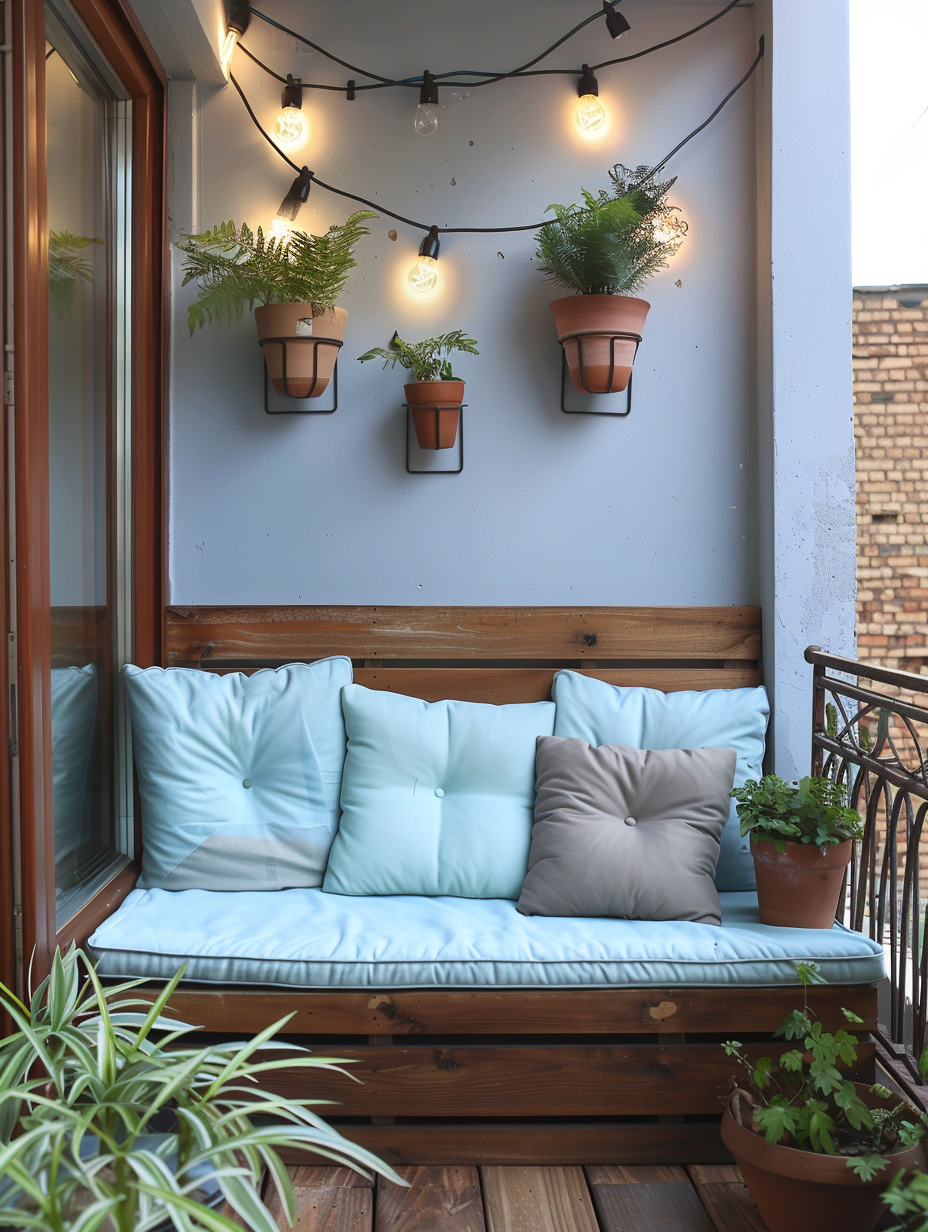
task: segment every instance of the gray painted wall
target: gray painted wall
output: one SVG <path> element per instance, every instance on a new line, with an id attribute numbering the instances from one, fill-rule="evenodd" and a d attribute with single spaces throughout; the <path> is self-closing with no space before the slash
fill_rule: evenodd
<path id="1" fill-rule="evenodd" d="M 340 406 L 332 418 L 265 416 L 261 362 L 252 320 L 187 337 L 185 315 L 191 289 L 176 291 L 171 414 L 171 602 L 176 603 L 740 604 L 759 601 L 754 371 L 755 287 L 755 97 L 752 85 L 669 165 L 680 178 L 672 196 L 690 222 L 690 238 L 672 265 L 643 293 L 653 305 L 636 368 L 634 410 L 628 421 L 566 416 L 559 411 L 560 354 L 547 304 L 557 294 L 536 270 L 528 236 L 449 236 L 442 244 L 440 293 L 415 303 L 404 287 L 420 236 L 386 219 L 374 222 L 343 303 L 351 315 L 340 367 Z M 316 93 L 306 98 L 312 133 L 303 157 L 323 178 L 432 223 L 489 225 L 539 219 L 549 202 L 576 200 L 580 187 L 599 188 L 612 162 L 655 162 L 710 112 L 750 63 L 756 50 L 756 13 L 739 9 L 691 41 L 600 75 L 600 92 L 614 123 L 607 141 L 587 146 L 573 129 L 574 79 L 545 77 L 444 97 L 439 132 L 427 139 L 413 133 L 415 92 L 377 91 L 348 104 L 341 95 Z M 457 67 L 507 67 L 548 43 L 579 17 L 570 0 L 541 0 L 530 9 L 481 1 L 442 12 L 421 0 L 385 7 L 351 3 L 305 7 L 274 0 L 273 13 L 349 59 L 398 75 Z M 188 87 L 175 89 L 173 226 L 207 226 L 224 219 L 268 224 L 292 177 L 248 121 L 234 90 L 199 91 L 199 125 Z M 481 355 L 459 363 L 467 388 L 465 468 L 457 478 L 405 474 L 401 375 L 352 362 L 361 351 L 387 342 L 394 327 L 413 338 L 461 326 L 479 338 Z M 718 5 L 625 2 L 635 38 L 613 44 L 599 22 L 552 59 L 560 65 L 628 53 L 677 33 L 718 10 Z M 337 82 L 342 74 L 255 21 L 246 41 L 279 71 Z M 234 67 L 263 120 L 273 122 L 279 88 L 239 54 Z M 316 189 L 298 222 L 316 231 L 345 216 L 346 204 Z"/>

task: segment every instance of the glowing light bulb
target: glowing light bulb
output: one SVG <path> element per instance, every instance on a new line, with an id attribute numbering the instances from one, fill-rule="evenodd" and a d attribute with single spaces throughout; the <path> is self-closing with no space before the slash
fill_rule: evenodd
<path id="1" fill-rule="evenodd" d="M 231 62 L 239 40 L 247 30 L 250 22 L 251 13 L 247 0 L 242 0 L 238 3 L 234 3 L 228 20 L 227 30 L 220 49 L 220 60 L 223 73 L 228 81 L 231 69 Z"/>
<path id="2" fill-rule="evenodd" d="M 281 111 L 276 120 L 274 128 L 274 136 L 277 141 L 283 144 L 294 144 L 302 141 L 306 133 L 306 124 L 302 111 L 296 107 L 288 106 Z"/>
<path id="3" fill-rule="evenodd" d="M 579 98 L 576 113 L 576 124 L 581 133 L 590 134 L 602 129 L 606 120 L 606 115 L 602 104 L 597 96 L 592 94 L 586 94 Z"/>
<path id="4" fill-rule="evenodd" d="M 411 287 L 419 293 L 426 293 L 432 291 L 438 283 L 438 263 L 435 258 L 423 256 L 418 258 L 409 271 L 408 280 Z"/>
<path id="5" fill-rule="evenodd" d="M 686 222 L 670 209 L 661 214 L 655 224 L 653 231 L 654 240 L 663 245 L 673 245 L 673 254 L 679 249 L 688 231 L 688 226 Z"/>
<path id="6" fill-rule="evenodd" d="M 430 135 L 436 131 L 438 126 L 438 112 L 439 106 L 438 91 L 432 74 L 426 70 L 423 74 L 423 82 L 420 91 L 420 98 L 416 113 L 414 124 L 415 130 L 419 135 Z"/>
<path id="7" fill-rule="evenodd" d="M 267 229 L 268 238 L 285 245 L 289 242 L 293 229 L 291 222 L 285 218 L 275 217 Z"/>
<path id="8" fill-rule="evenodd" d="M 231 61 L 236 48 L 239 36 L 238 31 L 230 28 L 226 34 L 220 52 L 220 59 L 223 72 L 227 79 L 229 77 Z"/>

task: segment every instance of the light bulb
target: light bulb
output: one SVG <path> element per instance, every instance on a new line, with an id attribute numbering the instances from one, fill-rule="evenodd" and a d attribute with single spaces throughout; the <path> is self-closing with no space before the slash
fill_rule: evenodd
<path id="1" fill-rule="evenodd" d="M 277 141 L 284 144 L 294 144 L 302 141 L 306 133 L 306 126 L 303 114 L 299 108 L 292 106 L 285 106 L 276 119 L 274 130 L 274 136 Z"/>
<path id="2" fill-rule="evenodd" d="M 606 119 L 605 111 L 598 97 L 592 94 L 585 94 L 579 98 L 576 113 L 576 123 L 580 133 L 593 133 L 599 130 L 604 126 Z"/>
<path id="3" fill-rule="evenodd" d="M 438 126 L 438 108 L 434 103 L 418 104 L 414 123 L 415 131 L 421 135 L 430 135 L 436 131 Z"/>
<path id="4" fill-rule="evenodd" d="M 228 80 L 230 69 L 231 61 L 238 42 L 239 32 L 230 28 L 225 35 L 220 54 L 221 67 L 225 76 Z"/>
<path id="5" fill-rule="evenodd" d="M 420 256 L 409 271 L 408 280 L 411 287 L 419 293 L 426 293 L 432 291 L 438 283 L 438 262 L 434 257 Z"/>
<path id="6" fill-rule="evenodd" d="M 285 245 L 288 243 L 293 229 L 291 222 L 285 218 L 275 217 L 267 229 L 268 238 Z"/>

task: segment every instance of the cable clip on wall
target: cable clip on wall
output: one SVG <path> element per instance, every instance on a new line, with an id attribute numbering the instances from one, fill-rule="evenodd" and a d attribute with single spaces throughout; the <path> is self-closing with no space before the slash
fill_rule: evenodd
<path id="1" fill-rule="evenodd" d="M 338 379 L 337 364 L 338 352 L 343 344 L 342 340 L 327 337 L 279 336 L 258 339 L 265 358 L 264 372 L 265 410 L 267 414 L 333 414 L 338 408 Z M 321 397 L 332 380 L 333 405 L 325 408 L 303 405 L 296 407 L 272 407 L 269 402 L 269 381 L 281 397 L 305 403 Z M 319 347 L 325 348 L 321 357 Z"/>
<path id="2" fill-rule="evenodd" d="M 626 417 L 631 413 L 633 367 L 641 340 L 641 334 L 620 331 L 612 332 L 586 330 L 558 337 L 562 350 L 561 392 L 560 409 L 567 414 Z M 568 407 L 566 403 L 567 375 L 569 370 L 575 390 L 595 397 L 626 393 L 625 410 L 596 410 L 586 405 L 580 409 Z"/>

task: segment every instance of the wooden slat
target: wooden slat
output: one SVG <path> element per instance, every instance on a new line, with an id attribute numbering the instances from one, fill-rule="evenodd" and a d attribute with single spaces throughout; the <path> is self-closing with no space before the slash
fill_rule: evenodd
<path id="1" fill-rule="evenodd" d="M 589 1165 L 584 1169 L 589 1186 L 602 1185 L 630 1184 L 687 1183 L 687 1175 L 682 1165 L 631 1166 L 618 1165 Z"/>
<path id="2" fill-rule="evenodd" d="M 410 1185 L 405 1189 L 381 1177 L 377 1178 L 375 1232 L 485 1232 L 484 1216 L 479 1177 L 476 1167 L 466 1166 L 421 1166 L 398 1169 L 399 1173 Z"/>
<path id="3" fill-rule="evenodd" d="M 688 1181 L 684 1182 L 600 1185 L 593 1188 L 592 1193 L 602 1232 L 713 1232 L 713 1226 L 697 1194 Z"/>
<path id="4" fill-rule="evenodd" d="M 711 1120 L 691 1121 L 683 1125 L 663 1126 L 650 1121 L 615 1124 L 606 1122 L 490 1123 L 471 1124 L 443 1121 L 429 1124 L 365 1125 L 338 1125 L 339 1132 L 394 1166 L 409 1164 L 501 1164 L 505 1165 L 609 1163 L 619 1158 L 629 1164 L 647 1164 L 665 1162 L 717 1162 L 731 1160 L 720 1139 L 718 1116 Z M 299 1162 L 305 1155 L 284 1150 L 280 1153 L 287 1162 Z"/>
<path id="5" fill-rule="evenodd" d="M 556 1166 L 514 1167 L 489 1166 L 481 1168 L 488 1232 L 598 1232 L 591 1199 L 581 1168 Z"/>
<path id="6" fill-rule="evenodd" d="M 691 1166 L 688 1172 L 717 1232 L 767 1232 L 766 1227 L 736 1167 L 721 1167 Z"/>
<path id="7" fill-rule="evenodd" d="M 449 699 L 496 704 L 524 703 L 549 700 L 555 668 L 394 668 L 374 669 L 358 668 L 354 670 L 354 682 L 368 687 L 433 701 Z M 727 666 L 716 668 L 664 668 L 584 669 L 580 674 L 615 685 L 644 687 L 669 692 L 686 690 L 725 689 L 755 687 L 762 683 L 762 672 L 749 667 Z"/>
<path id="8" fill-rule="evenodd" d="M 628 1033 L 773 1032 L 796 1004 L 797 988 L 729 988 L 522 990 L 456 990 L 333 992 L 294 992 L 233 987 L 182 987 L 171 999 L 171 1010 L 182 1019 L 211 1031 L 254 1034 L 288 1014 L 295 1014 L 287 1029 L 295 1033 L 372 1035 L 463 1034 Z M 876 1027 L 877 994 L 875 985 L 828 986 L 808 989 L 809 1004 L 827 1030 L 846 1023 L 840 1007 L 845 1006 L 863 1018 L 865 1030 Z M 146 988 L 136 994 L 154 999 L 158 988 Z"/>
<path id="9" fill-rule="evenodd" d="M 293 660 L 343 654 L 358 659 L 484 659 L 755 660 L 760 658 L 760 610 L 755 607 L 570 608 L 462 607 L 212 607 L 168 608 L 167 637 L 169 663 L 178 665 L 220 660 Z"/>
<path id="10" fill-rule="evenodd" d="M 294 1191 L 295 1217 L 293 1232 L 371 1232 L 374 1204 L 372 1182 L 348 1168 L 299 1166 L 288 1168 Z M 272 1181 L 268 1186 L 265 1200 L 269 1211 L 281 1232 L 290 1232 L 290 1223 Z"/>
<path id="11" fill-rule="evenodd" d="M 336 1047 L 335 1054 L 351 1062 L 352 1081 L 338 1072 L 281 1069 L 268 1076 L 267 1086 L 283 1095 L 334 1101 L 333 1115 L 463 1117 L 488 1116 L 635 1116 L 669 1114 L 710 1114 L 719 1109 L 721 1094 L 732 1073 L 732 1065 L 718 1044 L 673 1045 L 625 1044 L 617 1045 L 450 1046 Z M 780 1041 L 748 1045 L 744 1051 L 754 1059 L 762 1055 L 778 1056 L 790 1046 Z M 853 1073 L 872 1080 L 874 1045 L 859 1045 L 860 1066 Z"/>

